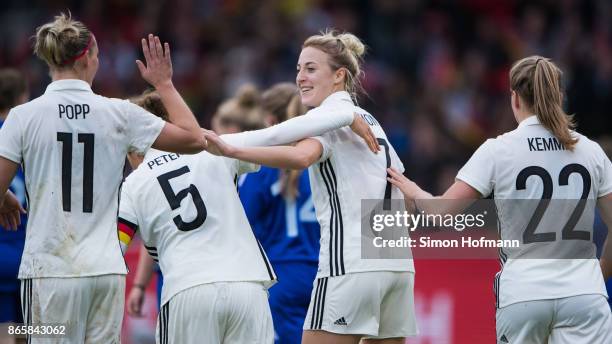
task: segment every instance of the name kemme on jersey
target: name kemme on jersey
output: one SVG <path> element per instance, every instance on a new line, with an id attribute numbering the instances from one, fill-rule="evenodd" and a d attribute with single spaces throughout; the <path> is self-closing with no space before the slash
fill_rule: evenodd
<path id="1" fill-rule="evenodd" d="M 555 137 L 532 137 L 527 139 L 528 146 L 530 151 L 556 151 L 565 150 L 565 148 L 561 142 Z"/>
<path id="2" fill-rule="evenodd" d="M 86 119 L 86 115 L 90 113 L 90 106 L 87 104 L 58 104 L 58 113 L 60 119 L 66 118 L 67 119 Z"/>
<path id="3" fill-rule="evenodd" d="M 173 153 L 167 153 L 169 154 L 164 154 L 153 159 L 148 162 L 147 161 L 147 165 L 151 171 L 154 167 L 158 166 L 162 166 L 162 165 L 171 161 L 177 160 L 180 156 L 179 154 Z"/>

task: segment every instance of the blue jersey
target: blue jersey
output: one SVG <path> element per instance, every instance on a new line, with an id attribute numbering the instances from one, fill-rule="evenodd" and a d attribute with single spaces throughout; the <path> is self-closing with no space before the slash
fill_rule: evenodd
<path id="1" fill-rule="evenodd" d="M 18 290 L 18 284 L 17 279 L 18 271 L 25 240 L 25 231 L 27 219 L 26 215 L 21 215 L 21 224 L 17 231 L 8 231 L 0 225 L 0 292 L 4 292 Z M 26 191 L 24 175 L 20 167 L 10 185 L 10 189 L 17 197 L 25 208 L 26 205 Z M 3 123 L 0 119 L 0 128 Z"/>
<path id="2" fill-rule="evenodd" d="M 282 196 L 281 170 L 262 166 L 261 171 L 245 175 L 239 184 L 239 193 L 248 219 L 254 231 L 256 238 L 260 241 L 270 260 L 278 276 L 278 283 L 269 290 L 269 302 L 275 330 L 275 344 L 289 344 L 301 342 L 302 328 L 309 304 L 313 282 L 317 273 L 319 251 L 320 229 L 317 220 L 311 193 L 308 173 L 303 172 L 298 179 L 298 197 L 294 200 L 287 200 Z"/>
<path id="3" fill-rule="evenodd" d="M 294 200 L 286 200 L 281 193 L 280 169 L 262 167 L 259 172 L 247 174 L 239 184 L 239 194 L 248 219 L 254 231 L 256 237 L 262 245 L 272 263 L 297 261 L 302 262 L 318 262 L 320 233 L 310 189 L 308 173 L 304 172 L 300 175 L 298 183 L 298 197 Z"/>

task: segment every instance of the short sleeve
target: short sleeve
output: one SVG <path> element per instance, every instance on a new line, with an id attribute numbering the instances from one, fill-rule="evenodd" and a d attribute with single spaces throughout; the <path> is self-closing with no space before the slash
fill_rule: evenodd
<path id="1" fill-rule="evenodd" d="M 16 163 L 21 163 L 22 158 L 23 136 L 23 128 L 19 120 L 19 115 L 12 110 L 11 109 L 6 120 L 0 129 L 0 156 L 1 156 Z"/>
<path id="2" fill-rule="evenodd" d="M 493 192 L 495 184 L 495 167 L 493 149 L 494 139 L 489 139 L 479 147 L 466 164 L 459 171 L 456 179 L 466 183 L 475 189 L 484 197 L 488 196 Z"/>
<path id="3" fill-rule="evenodd" d="M 127 182 L 123 184 L 121 190 L 121 194 L 119 206 L 119 220 L 121 223 L 123 221 L 134 226 L 130 226 L 134 229 L 139 226 L 139 223 L 136 209 L 136 205 L 132 198 L 130 194 L 130 188 Z"/>
<path id="4" fill-rule="evenodd" d="M 117 232 L 122 252 L 124 256 L 139 226 L 138 220 L 134 206 L 136 206 L 131 199 L 128 189 L 124 186 L 121 190 L 121 196 L 119 208 L 119 213 L 117 221 Z"/>
<path id="5" fill-rule="evenodd" d="M 600 152 L 601 158 L 603 162 L 603 166 L 601 175 L 599 179 L 599 188 L 598 197 L 602 197 L 608 195 L 606 194 L 612 193 L 612 164 L 610 160 L 600 146 L 598 146 L 598 151 Z"/>
<path id="6" fill-rule="evenodd" d="M 326 160 L 331 156 L 332 148 L 329 138 L 327 138 L 325 134 L 321 136 L 317 136 L 313 137 L 310 138 L 317 140 L 322 146 L 322 152 L 321 156 L 317 161 L 317 163 L 319 163 Z"/>
<path id="7" fill-rule="evenodd" d="M 151 146 L 157 138 L 166 123 L 160 118 L 152 114 L 140 107 L 127 101 L 125 101 L 127 128 L 129 147 L 129 151 L 144 154 Z"/>

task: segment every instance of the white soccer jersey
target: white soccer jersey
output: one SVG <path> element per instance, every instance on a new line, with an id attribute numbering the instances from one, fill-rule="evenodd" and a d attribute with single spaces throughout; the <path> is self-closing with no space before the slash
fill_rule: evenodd
<path id="1" fill-rule="evenodd" d="M 256 170 L 259 166 L 232 159 L 215 156 L 205 152 L 195 155 L 179 155 L 151 149 L 146 155 L 143 162 L 126 180 L 122 188 L 119 217 L 120 227 L 138 228 L 147 250 L 159 262 L 164 278 L 164 287 L 162 291 L 162 304 L 164 304 L 180 291 L 202 284 L 216 282 L 251 281 L 271 285 L 276 277 L 261 247 L 254 236 L 237 193 L 235 182 L 236 175 Z M 222 135 L 223 139 L 235 145 L 241 145 L 241 135 Z"/>
<path id="2" fill-rule="evenodd" d="M 569 239 L 570 235 L 582 237 L 582 243 L 591 244 L 594 212 L 592 206 L 583 212 L 577 226 L 562 234 L 563 223 L 567 222 L 580 197 L 593 201 L 612 192 L 612 165 L 600 146 L 583 135 L 575 133 L 579 139 L 573 152 L 564 149 L 558 140 L 540 123 L 535 115 L 520 122 L 517 129 L 485 142 L 458 173 L 457 179 L 464 181 L 486 197 L 493 192 L 498 211 L 501 238 L 519 235 L 523 252 L 537 242 L 559 242 L 563 240 L 572 245 L 581 245 L 581 239 Z M 495 280 L 497 307 L 503 307 L 517 302 L 546 299 L 553 299 L 586 294 L 600 294 L 607 296 L 600 266 L 593 253 L 592 259 L 524 259 L 517 256 L 521 250 L 502 249 L 500 253 L 503 265 Z M 536 227 L 530 227 L 535 207 L 541 198 L 552 199 Z M 527 213 L 524 204 L 532 204 Z M 537 200 L 528 203 L 524 200 Z M 572 202 L 559 200 L 577 200 Z"/>
<path id="3" fill-rule="evenodd" d="M 378 139 L 382 150 L 376 155 L 371 152 L 363 140 L 348 127 L 341 128 L 315 137 L 323 146 L 323 152 L 319 162 L 309 168 L 309 174 L 314 202 L 318 221 L 321 227 L 321 233 L 318 278 L 343 275 L 349 273 L 368 271 L 414 271 L 413 261 L 409 259 L 361 259 L 361 200 L 403 199 L 402 193 L 388 182 L 386 168 L 392 166 L 403 173 L 404 166 L 389 142 L 383 129 L 373 116 L 364 110 L 354 105 L 349 94 L 343 91 L 334 93 L 324 100 L 322 104 L 311 111 L 326 113 L 358 113 L 365 119 Z"/>
<path id="4" fill-rule="evenodd" d="M 123 178 L 123 168 L 127 151 L 145 152 L 158 136 L 164 125 L 163 121 L 128 101 L 107 98 L 94 94 L 86 82 L 79 80 L 60 80 L 50 84 L 42 96 L 12 109 L 0 132 L 0 155 L 17 163 L 23 163 L 29 206 L 29 217 L 27 225 L 25 245 L 18 278 L 68 277 L 91 276 L 107 274 L 123 274 L 127 273 L 118 242 L 116 228 L 119 186 Z"/>

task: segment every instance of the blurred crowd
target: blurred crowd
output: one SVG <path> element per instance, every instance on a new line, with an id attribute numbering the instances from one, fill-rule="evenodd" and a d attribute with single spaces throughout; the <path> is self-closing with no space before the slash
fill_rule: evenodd
<path id="1" fill-rule="evenodd" d="M 140 93 L 145 87 L 134 62 L 140 55 L 139 39 L 149 32 L 157 33 L 171 44 L 176 86 L 197 115 L 201 125 L 208 127 L 217 106 L 245 83 L 253 83 L 263 89 L 277 82 L 294 80 L 296 63 L 303 39 L 330 26 L 359 36 L 368 46 L 363 84 L 367 94 L 361 97 L 359 104 L 379 119 L 405 165 L 408 175 L 427 189 L 441 191 L 451 183 L 457 170 L 480 143 L 516 126 L 509 104 L 508 70 L 514 60 L 534 54 L 550 57 L 563 69 L 567 111 L 576 115 L 578 130 L 609 146 L 612 124 L 607 113 L 612 107 L 612 2 L 608 0 L 549 0 L 545 1 L 479 0 L 432 1 L 420 0 L 261 0 L 148 0 L 30 1 L 4 0 L 0 15 L 0 67 L 17 67 L 28 76 L 32 98 L 42 93 L 49 81 L 46 66 L 32 55 L 32 36 L 36 28 L 61 11 L 70 10 L 75 18 L 84 22 L 96 35 L 100 49 L 100 69 L 93 86 L 94 92 L 107 96 L 125 98 Z"/>

